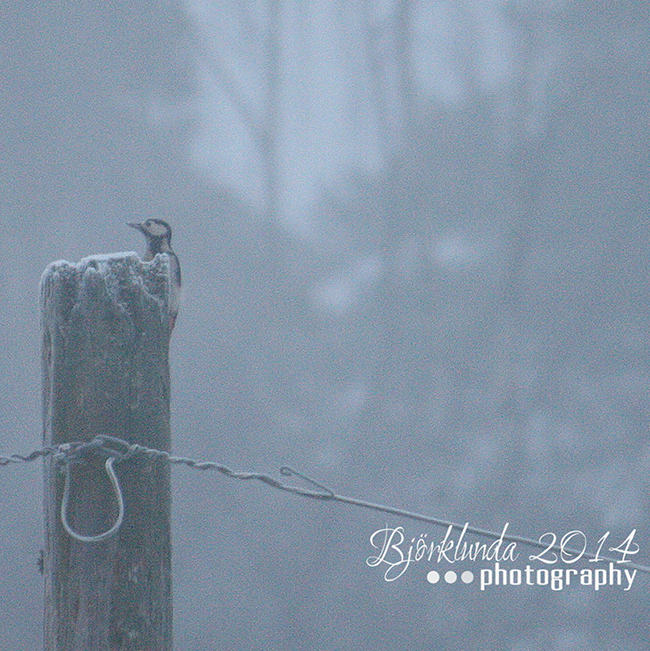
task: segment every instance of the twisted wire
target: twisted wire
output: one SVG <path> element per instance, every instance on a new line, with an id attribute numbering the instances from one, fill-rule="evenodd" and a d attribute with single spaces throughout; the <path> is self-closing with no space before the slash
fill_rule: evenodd
<path id="1" fill-rule="evenodd" d="M 64 465 L 66 476 L 61 511 L 63 526 L 70 536 L 83 542 L 98 542 L 114 535 L 122 524 L 124 513 L 124 506 L 121 488 L 112 464 L 139 457 L 148 457 L 162 460 L 172 465 L 181 465 L 198 470 L 213 470 L 233 479 L 248 481 L 257 481 L 276 489 L 310 499 L 337 502 L 407 518 L 439 526 L 468 532 L 492 539 L 513 542 L 539 549 L 578 554 L 587 559 L 619 563 L 620 559 L 567 548 L 557 544 L 551 545 L 532 538 L 470 526 L 389 506 L 341 495 L 306 475 L 286 465 L 280 468 L 280 474 L 285 477 L 298 477 L 312 488 L 306 488 L 289 484 L 263 473 L 246 471 L 235 471 L 223 464 L 211 461 L 201 461 L 187 457 L 175 455 L 169 452 L 132 443 L 114 436 L 100 435 L 87 442 L 79 441 L 44 447 L 27 455 L 14 454 L 0 457 L 0 466 L 16 463 L 30 462 L 42 458 L 52 457 L 56 463 Z M 89 454 L 106 454 L 105 467 L 118 504 L 118 513 L 115 523 L 105 532 L 92 536 L 83 536 L 75 532 L 67 523 L 67 510 L 70 488 L 70 466 Z M 625 566 L 650 575 L 650 567 L 625 560 Z"/>

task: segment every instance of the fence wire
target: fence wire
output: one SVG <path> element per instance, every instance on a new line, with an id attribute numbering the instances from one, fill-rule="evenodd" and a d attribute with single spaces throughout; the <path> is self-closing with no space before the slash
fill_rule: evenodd
<path id="1" fill-rule="evenodd" d="M 137 458 L 151 458 L 161 460 L 172 465 L 181 465 L 197 470 L 212 470 L 232 479 L 247 481 L 257 481 L 273 488 L 305 498 L 340 503 L 390 514 L 450 529 L 467 532 L 487 538 L 519 543 L 529 547 L 568 554 L 578 554 L 585 559 L 619 563 L 620 559 L 568 548 L 560 545 L 551 545 L 528 537 L 493 531 L 401 509 L 338 494 L 318 481 L 286 465 L 281 467 L 279 473 L 284 477 L 297 477 L 311 488 L 294 485 L 259 472 L 235 471 L 223 464 L 211 461 L 202 461 L 129 442 L 114 436 L 102 435 L 85 442 L 79 441 L 44 447 L 27 455 L 13 454 L 0 457 L 0 467 L 15 463 L 26 463 L 50 457 L 58 464 L 62 465 L 65 472 L 65 485 L 61 508 L 61 517 L 64 528 L 74 538 L 83 542 L 98 542 L 112 536 L 120 528 L 124 514 L 124 505 L 121 488 L 113 465 Z M 107 531 L 94 536 L 83 536 L 73 531 L 67 520 L 67 511 L 71 480 L 70 466 L 81 461 L 90 455 L 106 457 L 105 467 L 118 504 L 118 514 L 115 522 Z M 650 567 L 625 560 L 625 566 L 650 575 Z"/>

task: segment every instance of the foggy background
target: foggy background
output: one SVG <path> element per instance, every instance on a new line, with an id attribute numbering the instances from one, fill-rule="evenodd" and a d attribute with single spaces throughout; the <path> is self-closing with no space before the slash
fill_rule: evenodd
<path id="1" fill-rule="evenodd" d="M 179 454 L 272 474 L 287 463 L 343 494 L 444 518 L 524 535 L 582 530 L 592 546 L 609 529 L 613 542 L 638 529 L 639 561 L 648 563 L 648 494 L 650 399 L 649 4 L 633 0 L 435 0 L 128 1 L 119 3 L 2 3 L 0 139 L 1 454 L 30 451 L 41 445 L 38 280 L 49 261 L 144 247 L 124 222 L 159 217 L 171 222 L 184 276 L 184 301 L 171 344 L 173 450 Z M 481 593 L 476 585 L 429 585 L 424 578 L 431 565 L 421 563 L 391 584 L 366 563 L 374 530 L 403 524 L 407 537 L 443 534 L 435 527 L 335 504 L 315 503 L 215 475 L 178 468 L 173 471 L 174 623 L 176 649 L 379 649 L 646 650 L 648 577 L 638 575 L 632 591 L 514 587 Z M 41 466 L 37 463 L 0 468 L 0 649 L 42 649 L 42 580 L 36 565 L 42 543 Z"/>

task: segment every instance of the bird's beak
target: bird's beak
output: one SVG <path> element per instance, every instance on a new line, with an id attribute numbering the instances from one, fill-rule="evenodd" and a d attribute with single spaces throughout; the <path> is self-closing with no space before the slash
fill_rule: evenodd
<path id="1" fill-rule="evenodd" d="M 140 231 L 142 231 L 143 227 L 141 223 L 127 223 L 128 226 Z"/>

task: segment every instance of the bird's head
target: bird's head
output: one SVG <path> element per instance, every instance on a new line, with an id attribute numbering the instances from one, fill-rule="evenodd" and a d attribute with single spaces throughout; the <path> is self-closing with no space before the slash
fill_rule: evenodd
<path id="1" fill-rule="evenodd" d="M 143 222 L 139 223 L 128 223 L 127 225 L 143 233 L 148 242 L 154 240 L 164 240 L 171 242 L 172 230 L 169 224 L 163 220 L 154 218 L 150 218 Z"/>

